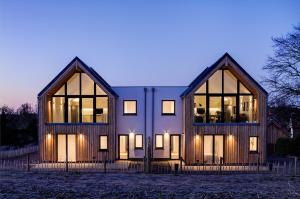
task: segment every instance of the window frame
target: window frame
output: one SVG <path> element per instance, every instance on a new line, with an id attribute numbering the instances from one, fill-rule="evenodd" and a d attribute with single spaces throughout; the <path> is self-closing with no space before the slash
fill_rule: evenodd
<path id="1" fill-rule="evenodd" d="M 142 150 L 144 148 L 143 145 L 144 147 L 143 134 L 135 134 L 134 137 L 134 149 L 136 149 L 140 150 L 141 149 Z M 141 147 L 137 147 L 136 144 L 137 143 L 136 140 L 136 136 L 141 136 L 142 138 L 142 146 Z"/>
<path id="2" fill-rule="evenodd" d="M 155 134 L 155 150 L 164 150 L 164 134 Z M 161 147 L 157 147 L 157 137 L 160 136 L 162 137 L 162 146 Z"/>
<path id="3" fill-rule="evenodd" d="M 245 84 L 243 84 L 236 76 L 237 82 L 237 93 L 224 93 L 224 70 L 228 70 L 234 75 L 229 69 L 225 68 L 220 68 L 222 69 L 217 69 L 222 71 L 222 92 L 220 93 L 209 93 L 209 80 L 210 76 L 204 83 L 200 85 L 200 87 L 205 84 L 206 84 L 206 93 L 194 93 L 193 96 L 195 100 L 195 96 L 205 96 L 206 98 L 206 122 L 201 123 L 197 122 L 195 122 L 195 116 L 193 113 L 193 124 L 199 125 L 204 124 L 202 125 L 209 124 L 236 124 L 234 123 L 243 124 L 257 124 L 259 123 L 258 119 L 258 115 L 256 115 L 256 122 L 241 122 L 240 119 L 240 96 L 252 96 L 253 98 L 253 103 L 256 98 L 254 94 L 249 90 Z M 221 97 L 221 122 L 217 123 L 211 123 L 210 120 L 209 115 L 210 105 L 209 101 L 210 97 Z M 231 122 L 225 122 L 224 113 L 225 113 L 224 102 L 224 97 L 236 97 L 236 116 L 235 121 Z M 251 92 L 249 94 L 245 93 L 240 93 L 240 84 L 241 84 Z M 254 110 L 254 112 L 258 113 L 258 112 Z M 197 88 L 196 92 L 199 88 Z M 194 105 L 193 108 L 195 108 Z"/>
<path id="4" fill-rule="evenodd" d="M 161 100 L 161 115 L 164 116 L 175 116 L 176 114 L 176 100 L 172 100 L 164 99 L 165 100 Z M 173 102 L 174 104 L 173 103 L 174 109 L 174 113 L 164 113 L 163 110 L 163 106 L 164 102 Z"/>
<path id="5" fill-rule="evenodd" d="M 108 151 L 108 147 L 109 141 L 108 135 L 99 135 L 99 152 L 103 152 Z M 106 141 L 107 143 L 106 144 L 107 148 L 106 149 L 102 149 L 101 146 L 101 137 L 106 137 Z"/>
<path id="6" fill-rule="evenodd" d="M 109 97 L 106 93 L 106 95 L 97 95 L 96 92 L 96 87 L 97 85 L 102 89 L 94 80 L 94 94 L 92 95 L 82 95 L 82 79 L 81 77 L 84 72 L 80 71 L 75 73 L 79 73 L 79 95 L 68 95 L 67 92 L 68 87 L 67 84 L 68 81 L 67 81 L 63 84 L 61 86 L 58 90 L 63 86 L 64 86 L 64 95 L 55 95 L 55 92 L 50 98 L 52 104 L 53 98 L 54 97 L 62 97 L 65 99 L 64 110 L 64 122 L 58 123 L 61 124 L 79 124 L 77 123 L 84 124 L 94 124 L 92 123 L 99 124 L 108 125 L 109 123 L 109 112 L 110 114 L 109 107 Z M 108 111 L 107 116 L 107 122 L 97 122 L 96 119 L 96 98 L 98 97 L 106 97 L 107 99 L 107 107 Z M 85 98 L 93 98 L 93 122 L 82 122 L 82 99 Z M 79 98 L 79 122 L 68 122 L 68 104 L 69 106 L 68 99 L 71 98 Z M 51 113 L 52 111 L 52 105 L 51 107 Z M 53 122 L 48 122 L 51 123 L 55 123 Z M 75 74 L 74 72 L 73 76 Z M 52 118 L 52 113 L 51 116 Z"/>
<path id="7" fill-rule="evenodd" d="M 137 106 L 137 100 L 125 99 L 123 101 L 123 116 L 137 116 L 137 111 L 138 113 Z M 135 102 L 135 113 L 125 113 L 125 102 Z"/>
<path id="8" fill-rule="evenodd" d="M 249 153 L 252 154 L 258 154 L 259 152 L 259 136 L 249 136 L 248 142 L 249 144 Z M 256 140 L 256 150 L 251 150 L 250 147 L 250 138 L 255 138 Z"/>

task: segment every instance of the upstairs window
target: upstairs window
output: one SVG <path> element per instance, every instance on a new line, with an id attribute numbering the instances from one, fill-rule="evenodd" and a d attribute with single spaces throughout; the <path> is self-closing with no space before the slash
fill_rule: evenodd
<path id="1" fill-rule="evenodd" d="M 137 115 L 137 101 L 135 100 L 124 100 L 123 103 L 123 115 Z"/>
<path id="2" fill-rule="evenodd" d="M 175 115 L 175 100 L 162 100 L 162 115 Z"/>
<path id="3" fill-rule="evenodd" d="M 52 96 L 50 102 L 51 106 L 49 106 L 49 121 L 55 123 L 107 123 L 108 121 L 108 97 L 106 93 L 86 74 L 79 71 L 69 78 Z"/>
<path id="4" fill-rule="evenodd" d="M 254 95 L 247 89 L 245 85 L 241 83 L 239 79 L 231 72 L 227 69 L 221 69 L 216 71 L 213 75 L 196 90 L 194 94 L 194 123 L 233 123 L 237 122 L 244 123 L 253 123 L 257 122 L 257 113 L 256 115 L 257 101 Z"/>

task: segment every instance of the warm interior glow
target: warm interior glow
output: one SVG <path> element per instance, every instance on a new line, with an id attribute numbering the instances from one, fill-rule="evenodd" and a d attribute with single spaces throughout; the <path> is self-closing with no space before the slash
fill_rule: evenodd
<path id="1" fill-rule="evenodd" d="M 138 113 L 135 111 L 137 111 L 136 108 L 136 101 L 124 101 L 124 114 L 134 114 Z"/>
<path id="2" fill-rule="evenodd" d="M 108 137 L 106 136 L 100 136 L 100 150 L 107 150 L 108 148 Z"/>
<path id="3" fill-rule="evenodd" d="M 258 150 L 258 138 L 256 137 L 249 137 L 249 150 L 253 152 L 259 151 Z"/>
<path id="4" fill-rule="evenodd" d="M 175 101 L 162 101 L 162 114 L 175 114 Z"/>
<path id="5" fill-rule="evenodd" d="M 179 153 L 180 149 L 179 151 L 180 143 L 179 136 L 171 136 L 171 159 L 179 159 L 180 155 L 179 157 L 180 154 Z"/>
<path id="6" fill-rule="evenodd" d="M 163 148 L 163 135 L 159 134 L 157 134 L 155 138 L 155 144 L 156 148 Z"/>
<path id="7" fill-rule="evenodd" d="M 76 136 L 74 135 L 58 134 L 58 161 L 61 162 L 65 162 L 66 160 L 66 136 L 68 136 L 68 149 L 67 147 L 68 155 L 68 162 L 75 162 L 76 160 Z"/>
<path id="8" fill-rule="evenodd" d="M 136 136 L 135 134 L 135 148 L 143 148 L 143 136 L 141 134 L 137 134 Z"/>
<path id="9" fill-rule="evenodd" d="M 120 137 L 119 141 L 119 145 L 120 159 L 128 159 L 128 137 L 126 136 L 120 136 L 119 139 Z"/>

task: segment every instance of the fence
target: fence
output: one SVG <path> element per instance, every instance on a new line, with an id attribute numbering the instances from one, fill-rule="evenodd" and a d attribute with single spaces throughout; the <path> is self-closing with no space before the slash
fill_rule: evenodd
<path id="1" fill-rule="evenodd" d="M 143 161 L 126 161 L 121 160 L 112 162 L 109 161 L 99 162 L 41 162 L 40 163 L 38 153 L 28 153 L 35 150 L 25 149 L 12 152 L 0 159 L 0 170 L 15 171 L 13 170 L 24 171 L 67 171 L 90 172 L 113 172 L 136 173 L 140 173 L 148 171 Z M 236 173 L 271 173 L 279 175 L 285 175 L 300 176 L 300 162 L 299 158 L 288 158 L 281 160 L 274 160 L 265 164 L 249 164 L 229 165 L 225 164 L 215 165 L 192 165 L 194 166 L 185 165 L 183 161 L 152 161 L 149 170 L 150 173 L 167 174 L 174 174 L 178 173 L 189 174 L 200 174 L 221 173 L 225 174 Z M 18 156 L 15 154 L 21 154 Z"/>
<path id="2" fill-rule="evenodd" d="M 296 157 L 289 157 L 291 158 L 287 158 L 279 160 L 274 160 L 271 162 L 269 163 L 273 166 L 272 167 L 273 172 L 277 174 L 277 175 L 294 176 L 300 176 L 300 159 Z"/>
<path id="3" fill-rule="evenodd" d="M 0 159 L 4 159 L 9 158 L 18 157 L 28 154 L 38 152 L 38 146 L 29 146 L 31 147 L 26 147 L 18 149 L 13 150 L 1 151 L 0 152 Z"/>

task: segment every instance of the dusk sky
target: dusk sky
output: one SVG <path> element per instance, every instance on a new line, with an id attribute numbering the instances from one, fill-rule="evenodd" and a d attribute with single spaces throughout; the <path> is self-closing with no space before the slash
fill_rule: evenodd
<path id="1" fill-rule="evenodd" d="M 271 37 L 284 35 L 300 22 L 300 1 L 185 1 L 30 1 L 0 0 L 0 7 L 0 106 L 5 104 L 16 108 L 21 104 L 27 102 L 35 104 L 38 93 L 76 56 L 92 67 L 112 86 L 159 85 L 187 85 L 206 67 L 212 64 L 222 55 L 227 52 L 258 81 L 262 81 L 264 73 L 261 69 L 266 62 L 268 55 L 272 55 L 272 44 Z"/>

